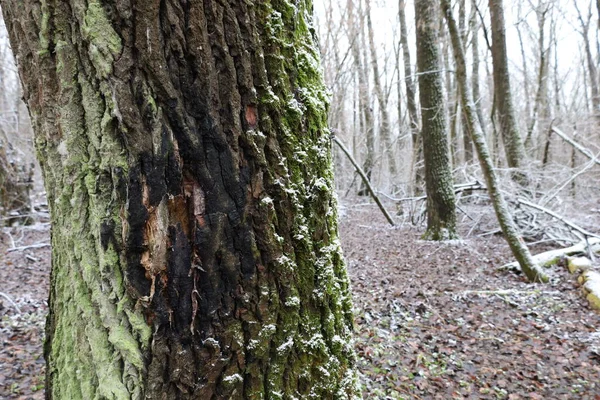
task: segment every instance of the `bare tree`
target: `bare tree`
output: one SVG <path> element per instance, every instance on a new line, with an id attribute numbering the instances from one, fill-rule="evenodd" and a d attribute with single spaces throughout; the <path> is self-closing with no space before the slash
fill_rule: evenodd
<path id="1" fill-rule="evenodd" d="M 509 167 L 515 170 L 512 175 L 515 180 L 523 185 L 527 185 L 527 178 L 521 170 L 522 164 L 525 159 L 525 152 L 523 142 L 518 130 L 512 98 L 506 46 L 504 13 L 503 6 L 503 0 L 489 0 L 489 6 L 491 17 L 492 41 L 493 74 L 494 80 L 494 100 L 501 133 L 504 145 L 507 163 Z"/>
<path id="2" fill-rule="evenodd" d="M 19 66 L 43 170 L 52 218 L 52 267 L 45 351 L 47 366 L 46 397 L 50 399 L 136 399 L 298 398 L 355 399 L 356 380 L 351 344 L 352 316 L 349 286 L 339 244 L 331 162 L 331 141 L 327 126 L 328 94 L 322 80 L 318 47 L 312 30 L 312 1 L 264 2 L 193 0 L 182 2 L 38 1 L 2 0 L 2 9 Z"/>
<path id="3" fill-rule="evenodd" d="M 577 13 L 578 20 L 580 24 L 580 30 L 579 32 L 582 37 L 583 41 L 586 63 L 587 61 L 587 73 L 590 87 L 591 95 L 592 114 L 600 123 L 600 93 L 598 81 L 598 75 L 597 64 L 592 53 L 592 49 L 589 36 L 589 32 L 592 18 L 591 3 L 588 4 L 587 13 L 584 17 L 579 7 L 578 2 L 579 1 L 575 0 L 573 3 Z"/>
<path id="4" fill-rule="evenodd" d="M 380 131 L 383 147 L 383 152 L 387 155 L 388 165 L 392 182 L 392 187 L 395 186 L 394 180 L 397 178 L 397 172 L 395 156 L 392 145 L 390 126 L 387 97 L 384 92 L 381 82 L 377 53 L 375 45 L 373 26 L 371 16 L 371 4 L 370 0 L 365 0 L 366 4 L 366 15 L 371 62 L 374 79 L 374 86 L 375 92 L 378 102 L 381 120 L 380 123 Z"/>
<path id="5" fill-rule="evenodd" d="M 435 240 L 444 240 L 456 237 L 455 197 L 454 192 L 448 145 L 448 136 L 443 84 L 441 76 L 442 72 L 438 40 L 439 15 L 435 0 L 415 0 L 417 56 L 422 122 L 422 131 L 425 166 L 425 177 L 427 196 L 427 231 L 424 237 Z"/>
<path id="6" fill-rule="evenodd" d="M 412 142 L 413 160 L 411 164 L 414 171 L 410 178 L 414 175 L 415 183 L 415 193 L 419 193 L 421 185 L 423 181 L 423 170 L 420 165 L 422 158 L 422 139 L 419 128 L 419 117 L 416 96 L 416 90 L 413 78 L 411 61 L 405 13 L 405 4 L 404 0 L 399 0 L 399 12 L 400 34 L 400 40 L 402 45 L 404 68 L 404 75 L 406 91 L 406 98 Z"/>
<path id="7" fill-rule="evenodd" d="M 523 271 L 531 281 L 546 281 L 547 278 L 535 263 L 528 249 L 519 235 L 499 187 L 492 162 L 483 133 L 477 120 L 476 112 L 471 95 L 471 91 L 468 86 L 467 71 L 464 51 L 459 32 L 452 14 L 450 0 L 441 0 L 442 8 L 447 21 L 452 41 L 456 63 L 456 74 L 462 99 L 465 109 L 467 128 L 472 136 L 486 181 L 488 191 L 492 200 L 497 217 L 503 233 L 515 257 L 518 261 Z"/>

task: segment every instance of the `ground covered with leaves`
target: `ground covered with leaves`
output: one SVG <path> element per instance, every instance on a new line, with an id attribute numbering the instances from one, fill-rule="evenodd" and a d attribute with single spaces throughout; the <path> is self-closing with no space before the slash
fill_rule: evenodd
<path id="1" fill-rule="evenodd" d="M 530 284 L 521 276 L 497 268 L 513 260 L 507 245 L 499 235 L 469 236 L 463 240 L 439 243 L 419 240 L 423 227 L 390 227 L 370 203 L 343 209 L 341 232 L 352 283 L 358 335 L 356 343 L 365 399 L 600 399 L 600 316 L 590 309 L 574 276 L 569 274 L 564 266 L 555 266 L 550 270 L 551 284 Z M 534 252 L 548 249 L 534 246 Z"/>
<path id="2" fill-rule="evenodd" d="M 356 318 L 356 348 L 365 399 L 600 399 L 600 316 L 588 307 L 575 278 L 561 266 L 552 267 L 550 284 L 527 284 L 523 277 L 497 268 L 513 259 L 502 237 L 493 234 L 477 236 L 487 229 L 463 227 L 463 240 L 439 243 L 419 240 L 424 227 L 408 224 L 391 228 L 371 203 L 343 206 L 341 210 L 341 233 L 353 289 Z M 30 228 L 4 228 L 0 241 L 0 399 L 43 399 L 44 364 L 42 353 L 43 329 L 49 278 L 49 225 L 43 221 Z M 489 232 L 494 232 L 493 218 L 489 218 Z M 548 249 L 539 247 L 533 252 Z"/>

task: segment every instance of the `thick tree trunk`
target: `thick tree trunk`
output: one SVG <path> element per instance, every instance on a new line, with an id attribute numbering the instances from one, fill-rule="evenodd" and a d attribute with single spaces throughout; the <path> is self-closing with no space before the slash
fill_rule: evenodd
<path id="1" fill-rule="evenodd" d="M 309 0 L 295 2 L 258 1 L 112 2 L 98 0 L 49 2 L 4 0 L 2 6 L 25 89 L 52 214 L 52 271 L 45 355 L 47 362 L 47 397 L 54 399 L 88 399 L 353 398 L 356 384 L 349 338 L 352 322 L 350 295 L 338 238 L 327 121 L 327 94 L 322 82 Z"/>
<path id="2" fill-rule="evenodd" d="M 441 63 L 437 40 L 438 36 L 437 28 L 439 23 L 437 11 L 434 0 L 415 0 L 417 51 L 417 64 L 418 68 L 422 122 L 422 131 L 425 166 L 425 176 L 427 196 L 427 210 L 428 218 L 426 238 L 437 240 L 442 240 L 456 237 L 455 197 L 453 187 L 453 180 L 450 165 L 446 114 L 443 85 L 441 77 Z"/>
<path id="3" fill-rule="evenodd" d="M 520 169 L 525 158 L 524 144 L 518 130 L 513 106 L 507 57 L 503 3 L 503 0 L 489 0 L 489 7 L 491 15 L 492 47 L 495 104 L 506 156 L 508 167 L 516 170 L 512 175 L 515 180 L 523 185 L 527 185 L 527 178 Z"/>
<path id="4" fill-rule="evenodd" d="M 480 162 L 487 186 L 501 230 L 519 264 L 530 281 L 547 281 L 547 277 L 543 273 L 533 259 L 517 230 L 499 187 L 485 139 L 478 123 L 474 104 L 471 98 L 471 92 L 468 84 L 465 54 L 457 26 L 451 11 L 450 0 L 441 0 L 442 9 L 448 24 L 456 63 L 456 74 L 462 101 L 465 106 L 465 113 L 467 124 L 467 128 L 471 134 Z"/>

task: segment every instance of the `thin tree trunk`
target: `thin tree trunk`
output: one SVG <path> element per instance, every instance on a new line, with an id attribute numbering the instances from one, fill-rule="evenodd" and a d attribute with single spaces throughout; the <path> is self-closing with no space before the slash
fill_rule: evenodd
<path id="1" fill-rule="evenodd" d="M 589 80 L 591 95 L 592 114 L 600 123 L 600 92 L 598 84 L 598 73 L 592 52 L 589 36 L 589 28 L 591 20 L 591 8 L 588 16 L 585 20 L 577 4 L 577 0 L 574 0 L 574 3 L 580 23 L 581 29 L 580 33 L 582 37 L 584 46 L 585 56 L 587 64 L 587 73 Z"/>
<path id="2" fill-rule="evenodd" d="M 397 174 L 396 162 L 391 139 L 389 116 L 387 108 L 387 101 L 381 83 L 378 63 L 377 52 L 375 47 L 374 34 L 371 17 L 371 13 L 370 0 L 366 0 L 366 15 L 371 62 L 374 76 L 374 87 L 378 102 L 381 119 L 380 131 L 383 144 L 383 150 L 387 156 L 389 171 L 390 171 L 392 188 L 395 185 L 395 181 Z"/>
<path id="3" fill-rule="evenodd" d="M 449 0 L 441 0 L 443 12 L 447 21 L 453 46 L 456 63 L 456 73 L 461 96 L 465 105 L 465 112 L 469 130 L 476 148 L 489 193 L 493 203 L 497 218 L 505 238 L 509 245 L 522 270 L 531 282 L 545 282 L 547 278 L 535 263 L 528 249 L 519 234 L 513 221 L 499 186 L 483 134 L 478 123 L 475 108 L 472 100 L 467 78 L 465 55 L 457 27 L 453 17 Z"/>
<path id="4" fill-rule="evenodd" d="M 477 0 L 472 0 L 472 9 L 470 17 L 470 27 L 472 35 L 471 41 L 472 57 L 472 77 L 471 81 L 472 83 L 473 99 L 475 103 L 476 111 L 481 128 L 485 135 L 485 121 L 482 109 L 481 101 L 480 82 L 480 65 L 479 42 L 479 25 L 477 17 L 477 11 L 476 6 Z"/>
<path id="5" fill-rule="evenodd" d="M 518 18 L 520 22 L 515 25 L 519 41 L 519 45 L 522 64 L 523 80 L 523 87 L 525 99 L 525 114 L 527 118 L 527 126 L 530 126 L 533 119 L 532 117 L 531 104 L 530 81 L 528 69 L 528 65 L 527 58 L 525 50 L 523 37 L 521 29 L 521 24 L 526 22 L 525 21 L 522 16 L 522 2 L 518 2 Z"/>
<path id="6" fill-rule="evenodd" d="M 46 398 L 55 399 L 354 398 L 356 382 L 349 339 L 352 328 L 350 295 L 339 243 L 331 163 L 331 144 L 327 128 L 328 94 L 320 76 L 318 46 L 309 28 L 312 2 L 224 2 L 216 1 L 158 2 L 61 1 L 51 2 L 7 0 L 1 1 L 13 51 L 18 55 L 25 99 L 29 107 L 52 216 L 52 267 L 45 353 L 47 364 Z"/>
<path id="7" fill-rule="evenodd" d="M 537 82 L 537 89 L 535 98 L 533 111 L 527 133 L 525 143 L 525 147 L 532 151 L 537 148 L 536 143 L 536 139 L 534 136 L 534 130 L 540 119 L 545 120 L 548 116 L 547 108 L 548 106 L 548 55 L 550 47 L 546 46 L 545 35 L 545 28 L 547 16 L 549 9 L 547 5 L 543 10 L 539 10 L 542 5 L 540 3 L 536 12 L 538 21 L 539 35 L 538 40 L 539 60 Z"/>
<path id="8" fill-rule="evenodd" d="M 413 152 L 413 160 L 411 164 L 414 170 L 411 174 L 411 179 L 414 175 L 414 194 L 420 194 L 422 185 L 424 180 L 424 171 L 421 165 L 423 158 L 423 149 L 422 138 L 419 126 L 419 117 L 417 105 L 415 84 L 413 79 L 410 52 L 408 42 L 408 37 L 405 13 L 405 4 L 404 0 L 399 0 L 400 39 L 402 45 L 403 55 L 407 106 L 412 140 Z"/>
<path id="9" fill-rule="evenodd" d="M 365 135 L 366 147 L 366 152 L 363 160 L 363 164 L 362 168 L 370 182 L 371 181 L 374 164 L 374 119 L 370 101 L 368 82 L 368 77 L 361 52 L 361 46 L 364 50 L 363 22 L 357 23 L 356 19 L 353 0 L 349 0 L 349 27 L 354 36 L 352 43 L 352 52 L 358 76 L 359 86 L 359 108 L 364 122 L 360 134 Z M 369 196 L 368 188 L 362 182 L 358 194 L 360 196 Z"/>
<path id="10" fill-rule="evenodd" d="M 455 199 L 448 147 L 447 132 L 446 107 L 444 99 L 444 92 L 440 69 L 441 65 L 440 54 L 437 41 L 439 20 L 435 0 L 415 0 L 417 51 L 417 64 L 418 68 L 422 122 L 422 128 L 425 168 L 425 176 L 427 195 L 427 231 L 424 237 L 435 240 L 444 240 L 456 237 L 456 226 Z"/>
<path id="11" fill-rule="evenodd" d="M 525 158 L 525 152 L 523 142 L 518 130 L 512 99 L 506 47 L 505 28 L 503 4 L 503 0 L 489 0 L 489 7 L 491 15 L 492 39 L 492 49 L 494 84 L 494 92 L 496 112 L 504 145 L 508 167 L 514 169 L 512 176 L 514 180 L 524 186 L 527 186 L 527 179 L 521 168 Z"/>
<path id="12" fill-rule="evenodd" d="M 473 160 L 473 150 L 472 145 L 466 126 L 465 116 L 463 111 L 464 107 L 461 102 L 461 126 L 462 138 L 464 153 L 464 163 L 467 164 L 471 163 Z M 461 35 L 461 39 L 463 43 L 467 43 L 467 34 L 468 36 L 467 27 L 466 4 L 466 0 L 460 0 L 459 7 L 459 28 Z M 461 101 L 460 96 L 461 95 L 457 95 L 459 103 Z M 477 31 L 472 34 L 477 36 Z"/>

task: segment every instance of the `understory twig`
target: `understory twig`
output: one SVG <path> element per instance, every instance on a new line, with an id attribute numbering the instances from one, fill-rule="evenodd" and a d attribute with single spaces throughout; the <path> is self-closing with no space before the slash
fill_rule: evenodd
<path id="1" fill-rule="evenodd" d="M 380 200 L 376 193 L 373 189 L 368 178 L 362 169 L 358 164 L 344 144 L 335 136 L 332 136 L 332 140 L 336 143 L 345 154 L 348 158 L 354 167 L 357 172 L 361 177 L 365 185 L 368 189 L 372 197 L 391 226 L 396 226 L 392 218 L 383 205 Z"/>
<path id="2" fill-rule="evenodd" d="M 9 296 L 2 292 L 0 292 L 0 296 L 4 297 L 17 311 L 19 315 L 20 314 L 22 313 L 19 307 L 18 306 Z"/>
<path id="3" fill-rule="evenodd" d="M 50 243 L 39 243 L 31 245 L 15 247 L 8 249 L 7 252 L 23 251 L 24 250 L 42 248 L 51 246 L 50 245 Z"/>
<path id="4" fill-rule="evenodd" d="M 592 237 L 600 239 L 600 235 L 595 234 L 586 230 L 571 222 L 567 220 L 563 217 L 556 213 L 546 208 L 536 204 L 528 201 L 522 198 L 518 198 L 517 201 L 521 204 L 523 204 L 529 207 L 534 208 L 547 214 L 560 221 L 574 230 L 580 233 L 586 237 Z"/>

